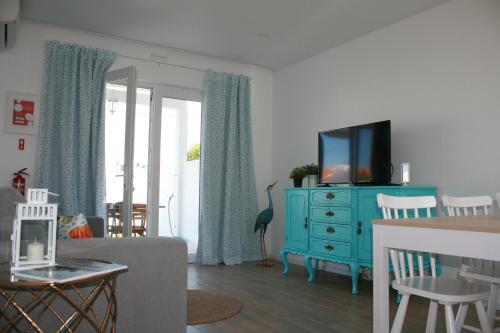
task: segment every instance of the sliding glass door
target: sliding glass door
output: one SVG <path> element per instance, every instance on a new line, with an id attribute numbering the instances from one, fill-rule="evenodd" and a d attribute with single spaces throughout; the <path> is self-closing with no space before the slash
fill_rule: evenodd
<path id="1" fill-rule="evenodd" d="M 200 137 L 201 125 L 201 91 L 169 87 L 156 88 L 153 96 L 154 112 L 152 119 L 153 128 L 152 145 L 152 163 L 150 171 L 151 187 L 150 195 L 151 207 L 151 234 L 156 235 L 183 238 L 188 244 L 190 253 L 195 254 L 198 240 L 199 200 Z"/>

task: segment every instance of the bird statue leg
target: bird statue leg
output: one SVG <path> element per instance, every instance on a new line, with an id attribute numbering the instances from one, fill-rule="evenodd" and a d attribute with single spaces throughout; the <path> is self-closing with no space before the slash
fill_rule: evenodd
<path id="1" fill-rule="evenodd" d="M 265 242 L 265 234 L 262 230 L 260 238 L 261 248 L 261 257 L 262 259 L 260 264 L 258 264 L 259 266 L 266 267 L 272 267 L 273 265 L 268 260 Z"/>
<path id="2" fill-rule="evenodd" d="M 260 245 L 261 257 L 261 261 L 264 265 L 264 257 L 265 259 L 264 253 L 265 249 L 264 251 L 263 233 L 263 230 L 261 230 L 260 233 Z"/>
<path id="3" fill-rule="evenodd" d="M 264 234 L 263 233 L 262 239 L 264 258 L 264 265 L 265 267 L 269 267 L 269 265 L 267 259 L 267 255 L 266 251 L 265 242 Z"/>

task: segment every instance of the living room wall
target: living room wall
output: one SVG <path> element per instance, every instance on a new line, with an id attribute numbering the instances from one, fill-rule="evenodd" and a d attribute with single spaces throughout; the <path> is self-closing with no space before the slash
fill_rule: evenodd
<path id="1" fill-rule="evenodd" d="M 45 40 L 52 39 L 95 47 L 111 49 L 123 55 L 149 59 L 151 53 L 168 56 L 168 61 L 176 64 L 236 73 L 241 73 L 252 77 L 252 116 L 254 155 L 259 204 L 262 209 L 267 207 L 267 197 L 263 191 L 271 181 L 271 134 L 272 118 L 271 114 L 272 102 L 272 71 L 265 68 L 166 47 L 89 32 L 23 19 L 16 43 L 11 50 L 0 51 L 0 111 L 0 172 L 0 186 L 8 186 L 12 178 L 12 172 L 26 166 L 33 175 L 35 164 L 37 137 L 8 134 L 3 131 L 5 96 L 6 91 L 20 92 L 40 95 L 41 87 Z M 204 77 L 203 72 L 166 65 L 161 65 L 119 57 L 111 69 L 133 65 L 137 68 L 139 81 L 202 90 Z M 17 150 L 17 140 L 21 137 L 26 138 L 26 147 L 24 151 Z M 33 176 L 27 181 L 32 184 Z"/>
<path id="2" fill-rule="evenodd" d="M 287 178 L 292 167 L 317 161 L 317 132 L 330 129 L 388 119 L 392 120 L 392 147 L 393 161 L 396 171 L 393 177 L 394 183 L 399 181 L 399 163 L 411 162 L 411 183 L 415 185 L 437 185 L 440 194 L 463 195 L 493 194 L 500 191 L 500 155 L 497 150 L 500 136 L 500 0 L 454 0 L 289 67 L 275 73 L 273 79 L 273 178 L 280 181 L 277 193 L 293 183 Z M 284 218 L 283 195 L 276 195 L 276 222 L 273 226 L 272 254 L 277 257 L 282 246 Z"/>

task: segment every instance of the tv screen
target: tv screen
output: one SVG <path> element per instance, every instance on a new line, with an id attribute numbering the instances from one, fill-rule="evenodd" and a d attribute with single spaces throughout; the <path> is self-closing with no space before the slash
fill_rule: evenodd
<path id="1" fill-rule="evenodd" d="M 318 164 L 320 168 L 320 183 L 328 184 L 333 183 L 349 183 L 351 180 L 352 156 L 352 131 L 350 127 L 337 130 L 319 133 L 319 162 Z"/>
<path id="2" fill-rule="evenodd" d="M 372 184 L 381 184 L 390 183 L 391 179 L 391 146 L 390 121 L 379 122 L 322 132 L 319 133 L 318 140 L 320 178 L 319 182 L 323 184 L 329 184 L 352 183 L 361 184 L 365 183 Z"/>

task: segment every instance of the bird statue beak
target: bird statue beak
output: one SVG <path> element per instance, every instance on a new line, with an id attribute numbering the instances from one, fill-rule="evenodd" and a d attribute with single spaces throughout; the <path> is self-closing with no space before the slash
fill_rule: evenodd
<path id="1" fill-rule="evenodd" d="M 275 182 L 269 185 L 264 192 L 266 192 L 275 186 L 278 182 L 279 181 L 275 181 Z"/>
<path id="2" fill-rule="evenodd" d="M 268 186 L 264 192 L 266 192 L 274 187 L 274 185 L 278 184 L 278 181 L 275 181 L 275 182 Z"/>

